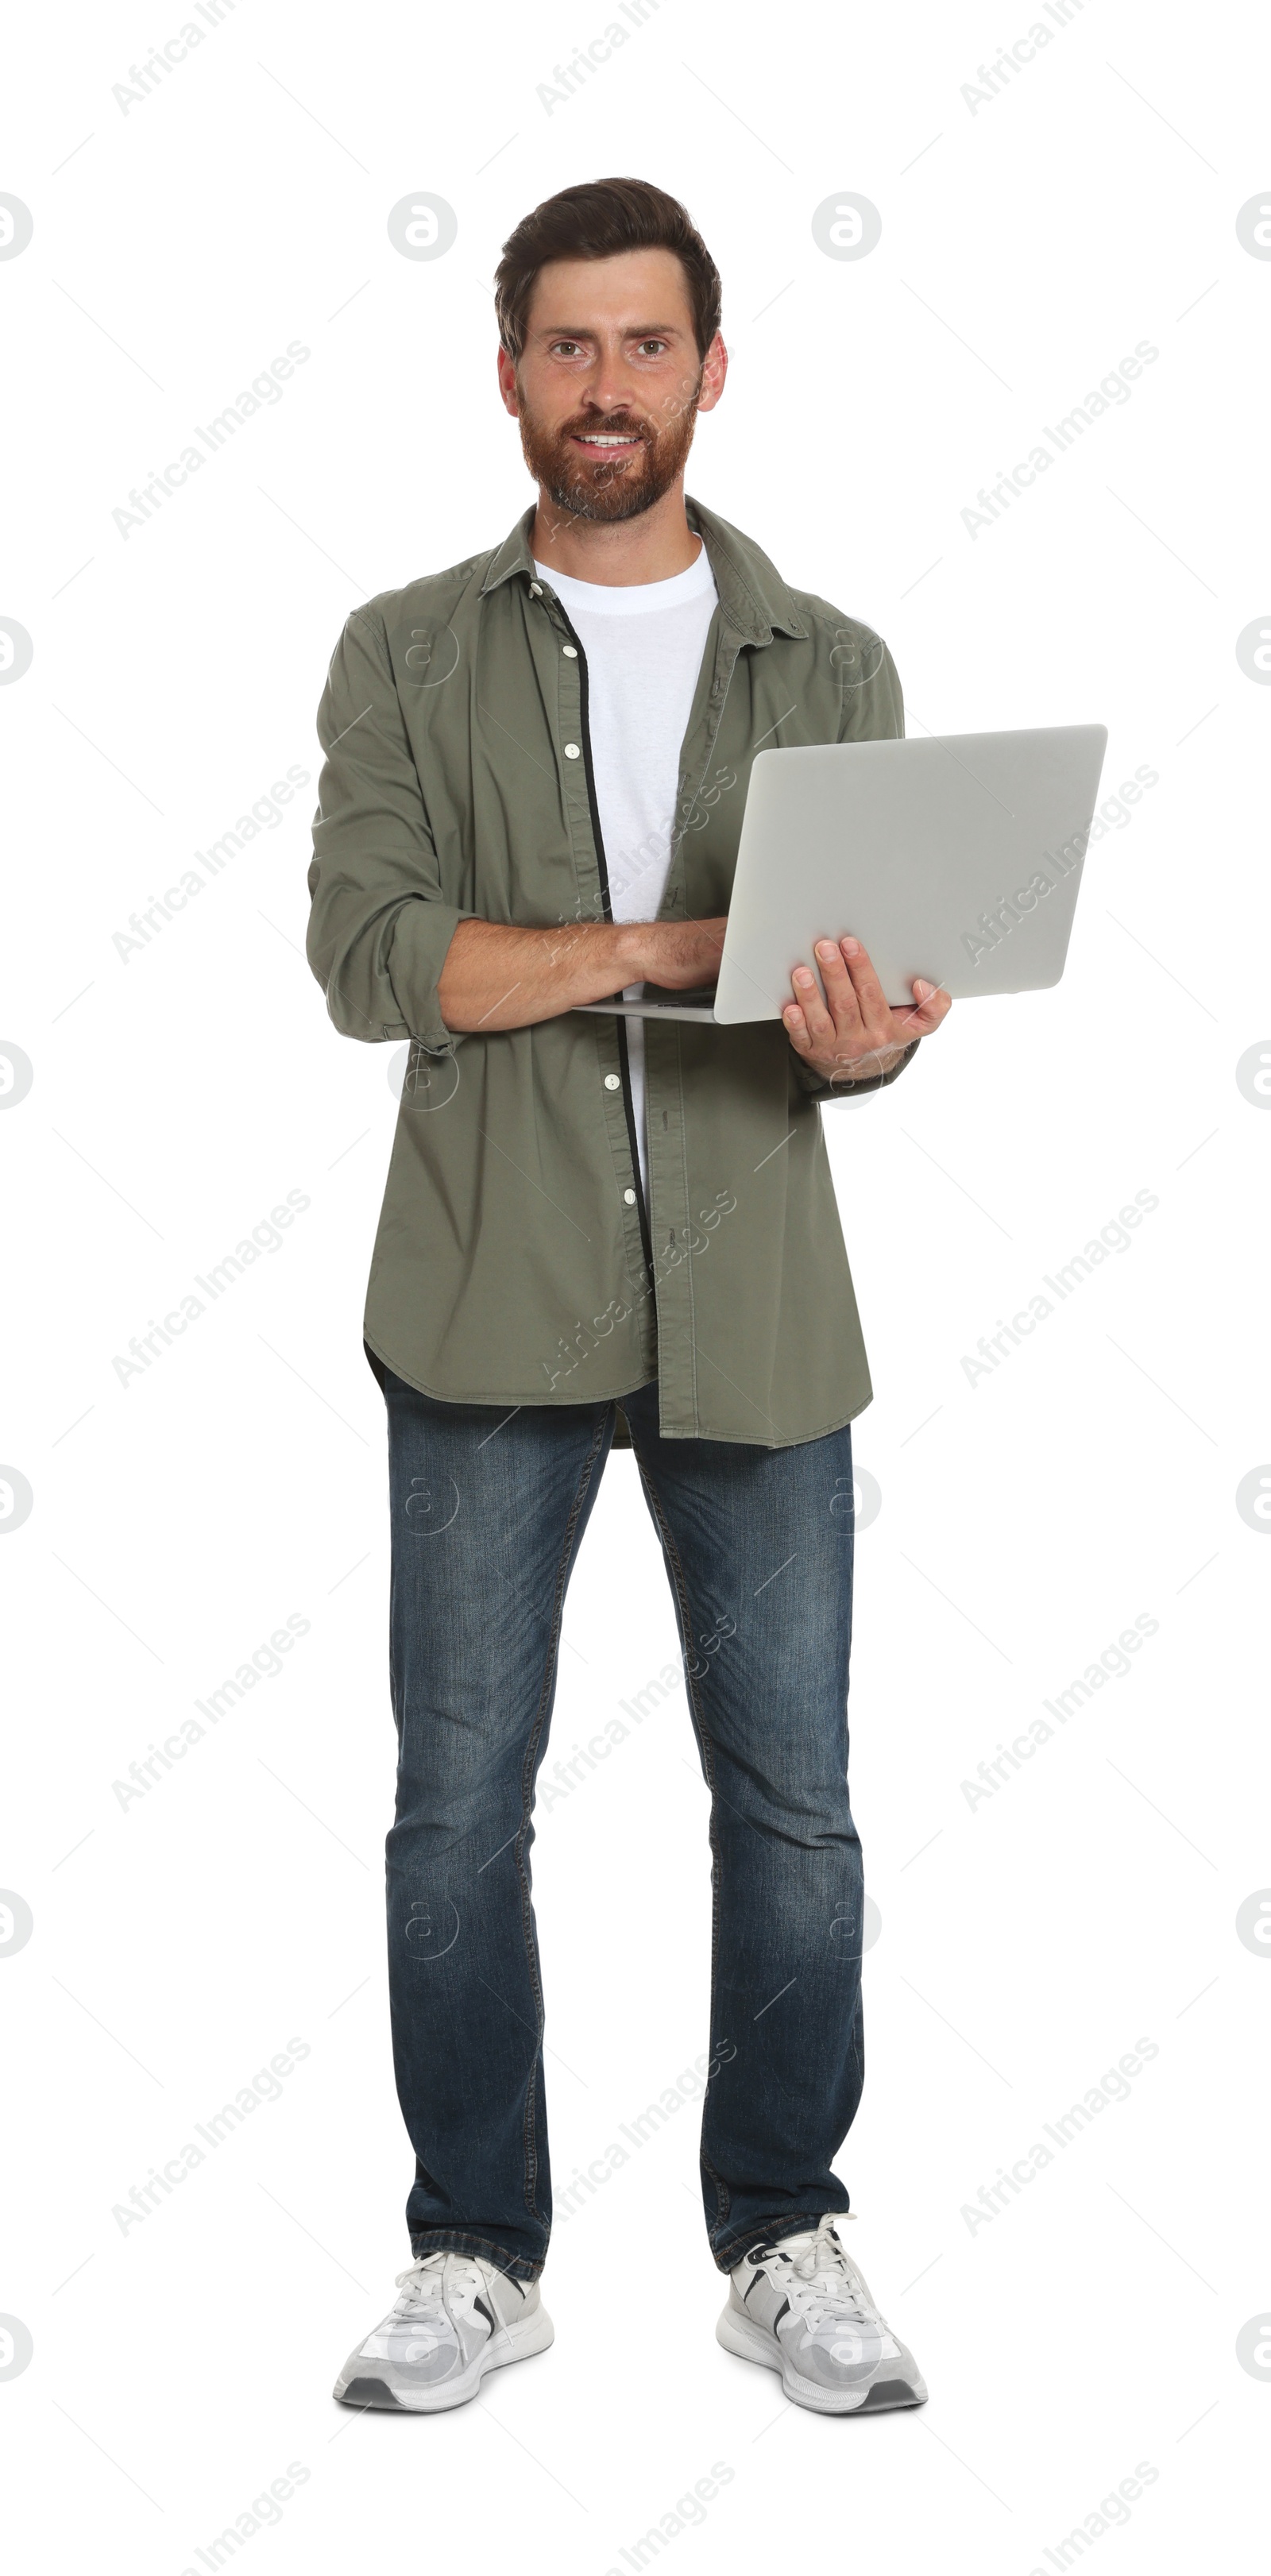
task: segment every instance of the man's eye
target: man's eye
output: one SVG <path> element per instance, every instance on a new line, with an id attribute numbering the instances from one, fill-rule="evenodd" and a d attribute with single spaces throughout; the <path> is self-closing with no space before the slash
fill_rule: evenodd
<path id="1" fill-rule="evenodd" d="M 656 352 L 664 350 L 667 344 L 659 339 L 650 339 L 639 344 L 645 352 Z"/>

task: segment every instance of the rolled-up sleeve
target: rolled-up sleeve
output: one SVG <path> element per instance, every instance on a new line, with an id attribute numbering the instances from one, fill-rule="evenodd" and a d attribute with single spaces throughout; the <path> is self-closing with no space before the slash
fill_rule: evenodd
<path id="1" fill-rule="evenodd" d="M 428 1052 L 448 1052 L 462 1041 L 443 1021 L 437 987 L 453 933 L 460 919 L 475 917 L 445 900 L 419 779 L 400 708 L 382 621 L 373 610 L 352 612 L 331 660 L 316 724 L 324 756 L 308 878 L 311 908 L 306 944 L 309 963 L 326 996 L 329 1015 L 341 1033 L 370 1042 L 410 1037 Z"/>
<path id="2" fill-rule="evenodd" d="M 866 629 L 844 627 L 832 658 L 838 666 L 842 699 L 842 719 L 837 739 L 841 742 L 902 738 L 905 732 L 902 687 L 891 654 L 881 638 Z M 794 1078 L 803 1091 L 824 1103 L 840 1098 L 854 1098 L 891 1085 L 909 1065 L 921 1040 L 913 1040 L 890 1072 L 854 1079 L 847 1077 L 832 1079 L 816 1073 L 791 1049 Z"/>

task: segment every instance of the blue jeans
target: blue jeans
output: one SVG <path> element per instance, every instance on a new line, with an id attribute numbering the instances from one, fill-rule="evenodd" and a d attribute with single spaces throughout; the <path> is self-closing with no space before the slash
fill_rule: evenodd
<path id="1" fill-rule="evenodd" d="M 391 1689 L 400 1750 L 395 1822 L 386 1841 L 390 1998 L 397 2091 L 417 2162 L 407 2213 L 413 2255 L 443 2248 L 481 2255 L 523 2281 L 538 2277 L 548 2246 L 552 2209 L 543 2064 L 544 2011 L 530 1874 L 535 1779 L 547 1748 L 564 1596 L 615 1429 L 615 1402 L 515 1409 L 437 1401 L 410 1386 L 367 1350 L 387 1403 L 392 1524 Z M 752 2244 L 850 2205 L 831 2164 L 854 2118 L 863 2083 L 861 1992 L 862 1862 L 846 1784 L 854 1493 L 848 1428 L 784 1449 L 659 1437 L 656 1384 L 622 1399 L 641 1482 L 660 1539 L 680 1633 L 688 1704 L 711 1802 L 713 1913 L 709 2056 L 699 2159 L 707 2233 L 717 2265 L 728 2270 Z"/>

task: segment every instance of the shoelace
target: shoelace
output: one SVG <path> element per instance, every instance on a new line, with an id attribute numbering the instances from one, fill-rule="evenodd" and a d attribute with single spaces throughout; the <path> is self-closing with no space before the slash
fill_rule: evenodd
<path id="1" fill-rule="evenodd" d="M 884 2319 L 866 2294 L 835 2231 L 833 2217 L 827 2213 L 818 2224 L 813 2244 L 791 2255 L 781 2243 L 770 2250 L 756 2249 L 762 2260 L 782 2262 L 781 2283 L 792 2306 L 813 2332 L 824 2318 L 847 2316 L 854 2324 L 884 2331 Z"/>
<path id="2" fill-rule="evenodd" d="M 397 2303 L 397 2314 L 416 2315 L 422 2310 L 446 2311 L 446 2264 L 454 2264 L 453 2286 L 465 2298 L 479 2294 L 483 2285 L 482 2277 L 476 2264 L 460 2255 L 443 2250 L 421 2258 L 396 2278 L 396 2286 L 402 2294 Z"/>

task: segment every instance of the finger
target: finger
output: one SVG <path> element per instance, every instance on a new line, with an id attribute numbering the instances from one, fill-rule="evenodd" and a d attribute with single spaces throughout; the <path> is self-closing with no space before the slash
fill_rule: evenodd
<path id="1" fill-rule="evenodd" d="M 873 963 L 861 942 L 848 934 L 839 943 L 856 996 L 863 1024 L 872 1038 L 884 1030 L 891 1032 L 892 1014 Z"/>
<path id="2" fill-rule="evenodd" d="M 795 998 L 801 1009 L 815 1047 L 825 1050 L 835 1041 L 835 1024 L 823 998 L 815 976 L 808 967 L 800 965 L 793 970 L 792 976 Z"/>
<path id="3" fill-rule="evenodd" d="M 831 996 L 841 1036 L 856 1056 L 883 1051 L 894 1043 L 892 1016 L 871 961 L 860 942 L 848 935 L 838 942 L 819 942 L 816 951 Z"/>
<path id="4" fill-rule="evenodd" d="M 845 1052 L 841 1043 L 834 1038 L 832 1026 L 827 1022 L 825 1035 L 815 1034 L 803 1009 L 797 1002 L 783 1006 L 782 1017 L 790 1043 L 798 1054 L 815 1069 L 828 1072 L 842 1067 Z"/>
<path id="5" fill-rule="evenodd" d="M 907 1043 L 912 1038 L 929 1034 L 942 1023 L 952 1006 L 952 998 L 942 987 L 934 986 L 926 979 L 914 979 L 913 988 L 915 999 L 913 1007 L 899 1006 L 890 1014 L 897 1036 Z"/>

